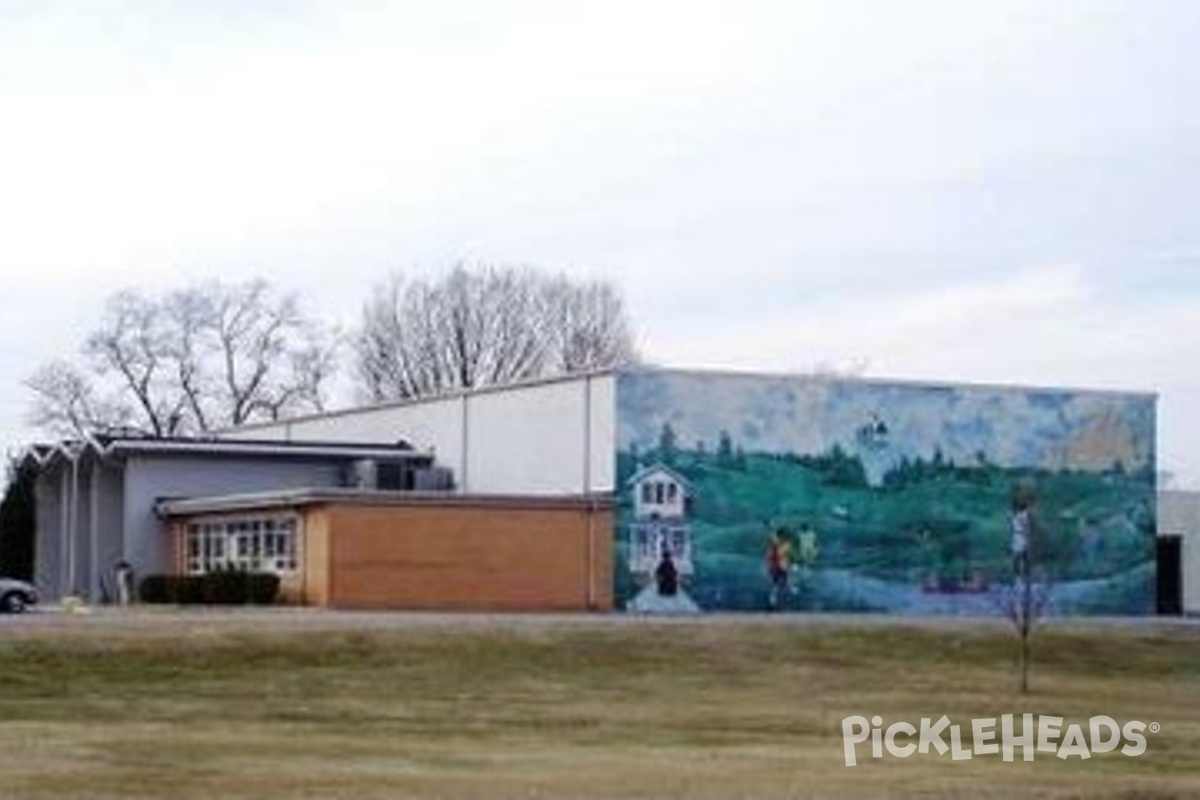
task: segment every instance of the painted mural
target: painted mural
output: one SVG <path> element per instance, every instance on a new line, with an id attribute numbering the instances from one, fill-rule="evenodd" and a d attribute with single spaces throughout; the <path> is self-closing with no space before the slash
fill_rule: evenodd
<path id="1" fill-rule="evenodd" d="M 1024 567 L 1042 590 L 1048 614 L 1143 614 L 1154 612 L 1155 401 L 1152 395 L 931 385 L 806 377 L 772 377 L 648 370 L 620 374 L 617 387 L 617 531 L 615 589 L 619 607 L 632 611 L 759 610 L 1001 614 Z"/>

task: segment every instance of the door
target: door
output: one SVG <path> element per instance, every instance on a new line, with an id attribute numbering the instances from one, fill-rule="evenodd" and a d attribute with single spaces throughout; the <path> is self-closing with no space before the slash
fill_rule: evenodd
<path id="1" fill-rule="evenodd" d="M 1179 615 L 1183 614 L 1182 601 L 1181 537 L 1177 535 L 1166 535 L 1157 537 L 1157 614 L 1162 615 Z"/>

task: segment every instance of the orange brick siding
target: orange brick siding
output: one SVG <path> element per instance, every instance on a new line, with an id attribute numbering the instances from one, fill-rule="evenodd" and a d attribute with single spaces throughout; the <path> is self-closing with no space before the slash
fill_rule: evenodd
<path id="1" fill-rule="evenodd" d="M 306 516 L 307 602 L 346 608 L 481 610 L 610 610 L 612 606 L 612 512 L 608 507 L 473 504 L 458 502 L 452 504 L 403 506 L 329 505 L 311 509 Z M 321 592 L 321 547 L 327 547 L 327 593 Z"/>

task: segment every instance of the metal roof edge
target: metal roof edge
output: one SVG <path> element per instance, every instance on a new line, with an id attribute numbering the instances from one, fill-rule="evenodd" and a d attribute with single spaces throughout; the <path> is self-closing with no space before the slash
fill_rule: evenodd
<path id="1" fill-rule="evenodd" d="M 549 495 L 485 494 L 462 494 L 450 492 L 405 492 L 340 488 L 299 488 L 295 489 L 189 498 L 162 499 L 155 503 L 155 512 L 161 518 L 165 518 L 259 510 L 337 504 L 379 506 L 447 506 L 501 508 L 549 508 L 570 509 L 611 507 L 614 501 L 611 493 Z"/>
<path id="2" fill-rule="evenodd" d="M 290 424 L 337 418 L 347 416 L 455 400 L 463 398 L 579 381 L 587 381 L 616 374 L 626 367 L 612 367 L 603 369 L 575 372 L 521 381 L 455 390 L 428 396 L 377 402 L 323 412 L 300 415 L 272 421 L 259 422 L 219 429 L 213 432 L 218 436 L 244 431 L 260 430 L 286 426 Z"/>
<path id="3" fill-rule="evenodd" d="M 935 389 L 966 389 L 1052 393 L 1093 394 L 1134 397 L 1157 400 L 1161 393 L 1156 390 L 1142 390 L 1096 387 L 1033 384 L 1014 382 L 1010 383 L 986 381 L 956 381 L 945 379 L 930 379 L 843 375 L 818 371 L 767 371 L 742 368 L 706 367 L 682 367 L 651 365 L 632 365 L 615 371 L 627 374 L 675 374 L 699 377 L 721 377 L 741 379 L 799 379 L 824 382 Z"/>

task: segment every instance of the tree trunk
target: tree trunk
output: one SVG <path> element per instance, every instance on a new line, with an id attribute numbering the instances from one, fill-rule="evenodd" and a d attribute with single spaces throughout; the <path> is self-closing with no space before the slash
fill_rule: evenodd
<path id="1" fill-rule="evenodd" d="M 1021 641 L 1020 678 L 1020 690 L 1022 694 L 1029 694 L 1029 663 L 1030 659 L 1029 636 L 1028 626 L 1022 630 Z"/>

